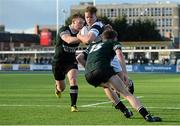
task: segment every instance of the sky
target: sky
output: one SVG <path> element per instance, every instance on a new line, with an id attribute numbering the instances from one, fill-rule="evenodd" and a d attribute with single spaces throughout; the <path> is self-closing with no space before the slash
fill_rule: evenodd
<path id="1" fill-rule="evenodd" d="M 36 24 L 43 25 L 51 25 L 56 24 L 56 0 L 0 0 L 0 25 L 5 25 L 5 30 L 8 31 L 19 29 L 23 30 L 33 28 Z M 88 2 L 93 2 L 94 0 L 58 0 L 59 1 L 59 24 L 63 24 L 64 18 L 64 14 L 61 9 L 65 9 L 67 12 L 66 17 L 70 16 L 69 15 L 71 5 L 78 5 L 80 1 L 81 2 L 90 1 Z M 101 4 L 116 3 L 120 4 L 121 3 L 152 3 L 156 1 L 166 2 L 167 0 L 95 0 L 96 4 Z M 169 1 L 173 2 L 180 3 L 180 0 L 169 0 Z"/>

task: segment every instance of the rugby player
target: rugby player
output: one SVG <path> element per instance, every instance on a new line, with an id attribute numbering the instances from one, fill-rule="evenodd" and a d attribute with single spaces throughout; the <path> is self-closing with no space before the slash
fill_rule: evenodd
<path id="1" fill-rule="evenodd" d="M 117 36 L 117 32 L 113 30 L 107 30 L 103 32 L 102 36 L 104 41 L 102 42 L 92 42 L 84 52 L 83 52 L 86 58 L 85 72 L 85 76 L 88 83 L 95 87 L 102 87 L 103 89 L 107 89 L 111 90 L 112 87 L 115 90 L 122 96 L 127 100 L 128 100 L 132 107 L 141 114 L 146 121 L 151 122 L 157 122 L 161 121 L 161 117 L 154 117 L 149 113 L 145 107 L 143 107 L 139 100 L 125 88 L 125 84 L 124 83 L 119 76 L 115 72 L 110 64 L 111 61 L 114 56 L 117 55 L 118 61 L 124 63 L 124 58 L 121 49 L 121 45 L 118 41 L 114 41 Z M 123 104 L 115 106 L 118 110 L 120 107 L 122 111 L 126 111 L 127 109 Z M 122 69 L 126 69 L 126 65 L 121 65 Z"/>
<path id="2" fill-rule="evenodd" d="M 85 22 L 82 16 L 78 14 L 74 14 L 72 17 L 72 21 L 71 25 L 67 26 L 64 26 L 59 29 L 59 35 L 58 39 L 60 39 L 56 42 L 55 51 L 55 52 L 52 65 L 52 69 L 55 80 L 55 92 L 56 96 L 60 98 L 61 96 L 61 94 L 64 90 L 66 85 L 65 84 L 65 77 L 67 74 L 67 77 L 69 81 L 70 87 L 71 107 L 71 111 L 73 112 L 77 112 L 78 110 L 76 104 L 78 96 L 78 89 L 77 78 L 78 70 L 76 58 L 75 53 L 80 42 L 80 40 L 76 37 L 78 32 L 83 27 Z"/>

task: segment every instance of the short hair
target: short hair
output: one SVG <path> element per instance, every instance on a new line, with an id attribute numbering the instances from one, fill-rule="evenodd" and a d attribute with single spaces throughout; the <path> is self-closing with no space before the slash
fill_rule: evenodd
<path id="1" fill-rule="evenodd" d="M 118 35 L 116 31 L 114 30 L 105 30 L 102 34 L 103 41 L 104 40 L 108 40 L 109 39 L 114 40 Z"/>
<path id="2" fill-rule="evenodd" d="M 84 18 L 80 13 L 76 13 L 72 15 L 71 17 L 72 23 L 76 18 L 80 18 L 84 19 Z"/>
<path id="3" fill-rule="evenodd" d="M 91 14 L 96 14 L 97 10 L 98 9 L 94 6 L 87 6 L 85 10 L 85 12 L 89 12 Z"/>

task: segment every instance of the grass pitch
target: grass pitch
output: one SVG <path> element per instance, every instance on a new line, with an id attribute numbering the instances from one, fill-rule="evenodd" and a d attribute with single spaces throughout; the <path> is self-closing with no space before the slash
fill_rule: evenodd
<path id="1" fill-rule="evenodd" d="M 54 82 L 53 78 L 52 73 L 48 72 L 42 73 L 34 72 L 30 73 L 11 72 L 1 72 L 0 75 L 0 125 L 180 125 L 180 75 L 176 74 L 152 74 L 138 73 L 129 74 L 135 83 L 135 95 L 140 97 L 140 100 L 143 104 L 154 115 L 162 117 L 163 121 L 156 123 L 149 123 L 144 121 L 140 115 L 131 108 L 133 110 L 134 116 L 130 119 L 126 119 L 121 113 L 114 109 L 111 103 L 109 103 L 103 92 L 102 88 L 95 88 L 87 84 L 83 75 L 84 74 L 80 74 L 78 78 L 79 88 L 79 95 L 78 104 L 79 112 L 75 113 L 70 112 L 70 106 L 69 87 L 68 83 L 65 91 L 62 95 L 61 99 L 56 98 L 54 94 Z M 130 107 L 127 101 L 122 101 L 129 107 Z"/>

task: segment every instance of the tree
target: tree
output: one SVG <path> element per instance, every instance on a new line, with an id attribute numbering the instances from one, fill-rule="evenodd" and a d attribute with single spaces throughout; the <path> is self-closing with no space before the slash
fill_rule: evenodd
<path id="1" fill-rule="evenodd" d="M 112 25 L 112 20 L 111 20 L 105 16 L 103 17 L 98 17 L 98 21 L 99 20 L 104 24 L 108 24 Z"/>
<path id="2" fill-rule="evenodd" d="M 157 41 L 162 40 L 162 38 L 159 32 L 156 28 L 157 27 L 155 23 L 156 22 L 150 21 L 152 20 L 148 20 L 140 21 L 142 20 L 138 20 L 134 22 L 133 22 L 131 26 L 130 24 L 127 30 L 127 34 L 128 36 L 126 38 L 127 41 Z"/>
<path id="3" fill-rule="evenodd" d="M 122 41 L 126 38 L 127 34 L 126 35 L 128 25 L 127 22 L 127 21 L 125 17 L 119 17 L 115 19 L 112 23 L 112 25 L 113 29 L 117 31 L 118 35 L 118 40 L 121 41 Z"/>

